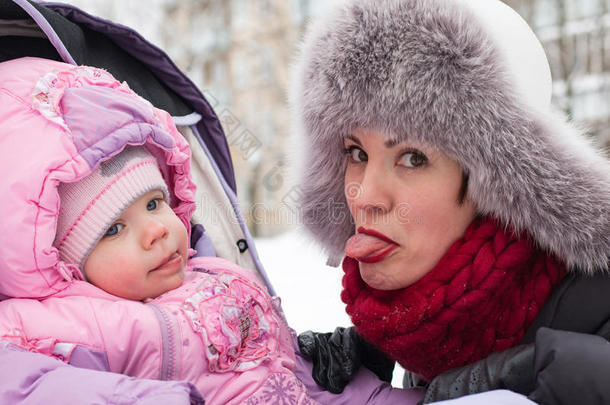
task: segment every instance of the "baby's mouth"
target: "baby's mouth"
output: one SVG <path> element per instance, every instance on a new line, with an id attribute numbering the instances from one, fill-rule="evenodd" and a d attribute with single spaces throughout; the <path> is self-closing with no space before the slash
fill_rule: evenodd
<path id="1" fill-rule="evenodd" d="M 149 271 L 151 272 L 174 269 L 174 267 L 181 264 L 182 260 L 182 256 L 176 251 L 177 252 L 174 252 L 163 260 L 157 267 Z"/>

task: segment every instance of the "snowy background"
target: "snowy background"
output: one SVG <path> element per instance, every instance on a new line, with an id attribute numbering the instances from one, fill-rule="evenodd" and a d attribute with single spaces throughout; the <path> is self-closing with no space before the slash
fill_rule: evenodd
<path id="1" fill-rule="evenodd" d="M 345 306 L 340 299 L 342 271 L 340 267 L 336 268 L 327 266 L 326 259 L 317 246 L 298 231 L 291 231 L 272 238 L 255 238 L 256 249 L 274 288 L 281 299 L 283 308 L 290 326 L 299 333 L 308 330 L 320 332 L 331 332 L 338 326 L 350 326 L 351 322 L 345 311 Z M 392 385 L 402 387 L 403 370 L 397 366 L 395 370 Z"/>
<path id="2" fill-rule="evenodd" d="M 274 288 L 282 301 L 282 305 L 290 325 L 299 333 L 308 330 L 331 332 L 336 326 L 347 326 L 352 325 L 345 311 L 345 306 L 340 299 L 342 271 L 340 267 L 334 268 L 325 265 L 326 259 L 314 245 L 295 231 L 291 231 L 272 238 L 256 238 L 256 247 L 262 262 Z"/>

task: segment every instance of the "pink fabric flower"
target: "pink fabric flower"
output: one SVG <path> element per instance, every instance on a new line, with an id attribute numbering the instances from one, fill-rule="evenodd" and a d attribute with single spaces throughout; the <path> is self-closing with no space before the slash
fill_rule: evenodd
<path id="1" fill-rule="evenodd" d="M 257 366 L 267 359 L 274 359 L 278 354 L 279 327 L 274 318 L 274 310 L 269 295 L 254 283 L 230 273 L 221 273 L 216 277 L 209 277 L 196 287 L 196 293 L 184 301 L 182 308 L 193 328 L 203 339 L 211 372 L 243 371 Z"/>

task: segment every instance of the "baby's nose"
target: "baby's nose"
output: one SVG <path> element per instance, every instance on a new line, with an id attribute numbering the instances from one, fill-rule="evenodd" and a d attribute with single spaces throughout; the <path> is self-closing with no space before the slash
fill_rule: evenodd
<path id="1" fill-rule="evenodd" d="M 148 250 L 153 247 L 156 242 L 160 240 L 165 238 L 168 234 L 168 230 L 166 226 L 162 223 L 157 221 L 149 221 L 145 226 L 143 233 L 142 240 L 142 244 L 144 248 Z"/>

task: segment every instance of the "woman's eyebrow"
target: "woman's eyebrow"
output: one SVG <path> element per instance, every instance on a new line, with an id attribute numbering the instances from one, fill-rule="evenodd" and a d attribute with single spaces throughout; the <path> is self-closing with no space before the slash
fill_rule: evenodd
<path id="1" fill-rule="evenodd" d="M 386 141 L 385 140 L 384 144 L 386 148 L 391 148 L 402 143 L 402 141 L 398 139 L 390 139 Z M 362 144 L 358 138 L 350 134 L 345 135 L 345 139 L 349 139 L 351 140 L 360 146 L 362 146 Z"/>
<path id="2" fill-rule="evenodd" d="M 385 140 L 384 146 L 385 144 L 386 148 L 391 148 L 401 143 L 402 142 L 398 139 L 390 139 L 386 141 Z"/>
<path id="3" fill-rule="evenodd" d="M 350 134 L 348 134 L 344 137 L 347 139 L 349 139 L 351 140 L 360 146 L 362 146 L 362 144 L 359 140 L 359 139 L 354 136 Z"/>

